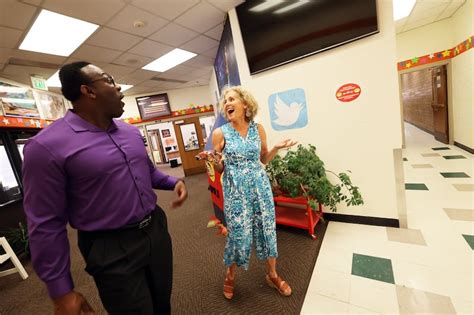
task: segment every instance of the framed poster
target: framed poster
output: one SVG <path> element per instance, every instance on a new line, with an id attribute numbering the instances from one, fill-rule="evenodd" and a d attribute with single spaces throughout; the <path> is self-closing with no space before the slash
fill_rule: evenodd
<path id="1" fill-rule="evenodd" d="M 148 120 L 159 117 L 171 115 L 171 110 L 169 102 L 167 93 L 160 94 L 146 96 L 138 97 L 136 99 L 137 104 L 140 114 L 142 120 Z"/>
<path id="2" fill-rule="evenodd" d="M 43 119 L 54 120 L 61 118 L 65 115 L 67 110 L 62 97 L 49 94 L 44 92 L 34 91 L 34 94 L 36 98 L 39 111 Z"/>
<path id="3" fill-rule="evenodd" d="M 224 27 L 222 34 L 221 39 L 214 63 L 214 68 L 216 75 L 218 86 L 219 92 L 219 96 L 225 87 L 232 86 L 236 86 L 241 84 L 240 80 L 238 67 L 235 52 L 233 40 L 229 18 L 227 18 Z"/>
<path id="4" fill-rule="evenodd" d="M 0 104 L 2 108 L 4 116 L 6 116 L 36 118 L 40 118 L 40 116 L 32 90 L 28 88 L 16 86 L 0 81 Z"/>

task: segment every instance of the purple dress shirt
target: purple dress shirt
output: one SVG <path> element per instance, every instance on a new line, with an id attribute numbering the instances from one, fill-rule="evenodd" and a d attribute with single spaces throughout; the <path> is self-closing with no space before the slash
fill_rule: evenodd
<path id="1" fill-rule="evenodd" d="M 69 110 L 64 118 L 58 120 L 29 140 L 24 149 L 23 179 L 24 191 L 24 209 L 27 216 L 32 263 L 36 272 L 45 283 L 52 298 L 58 297 L 72 291 L 73 285 L 70 270 L 69 246 L 66 227 L 67 223 L 78 230 L 89 231 L 119 228 L 127 224 L 138 222 L 154 209 L 157 199 L 153 189 L 173 190 L 178 179 L 164 174 L 157 170 L 148 158 L 140 132 L 136 127 L 117 120 L 105 131 L 89 123 Z"/>

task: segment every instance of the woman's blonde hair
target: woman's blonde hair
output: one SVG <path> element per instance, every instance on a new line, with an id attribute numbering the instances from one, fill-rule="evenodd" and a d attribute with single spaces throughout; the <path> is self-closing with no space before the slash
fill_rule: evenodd
<path id="1" fill-rule="evenodd" d="M 245 119 L 248 121 L 252 121 L 256 115 L 258 111 L 258 104 L 252 94 L 240 86 L 234 86 L 226 88 L 222 93 L 219 103 L 219 109 L 225 118 L 227 119 L 226 114 L 224 110 L 224 102 L 225 98 L 228 93 L 233 91 L 237 94 L 239 98 L 247 107 Z M 251 115 L 247 116 L 247 113 Z"/>

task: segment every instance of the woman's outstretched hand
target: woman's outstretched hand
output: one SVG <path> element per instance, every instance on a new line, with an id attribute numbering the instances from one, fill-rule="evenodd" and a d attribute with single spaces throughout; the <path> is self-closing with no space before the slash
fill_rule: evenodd
<path id="1" fill-rule="evenodd" d="M 274 146 L 277 149 L 287 149 L 293 146 L 299 142 L 290 139 L 286 139 L 278 143 Z"/>
<path id="2" fill-rule="evenodd" d="M 205 160 L 210 162 L 214 164 L 218 164 L 222 162 L 223 158 L 222 154 L 221 152 L 213 151 L 204 151 L 195 156 L 195 158 L 199 160 Z"/>

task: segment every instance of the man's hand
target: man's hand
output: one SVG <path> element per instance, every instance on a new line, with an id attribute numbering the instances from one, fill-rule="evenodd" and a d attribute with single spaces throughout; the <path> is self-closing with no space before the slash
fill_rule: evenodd
<path id="1" fill-rule="evenodd" d="M 184 181 L 180 180 L 176 183 L 176 184 L 174 188 L 174 192 L 176 192 L 178 196 L 178 198 L 173 201 L 171 205 L 173 209 L 174 208 L 181 206 L 182 204 L 186 199 L 188 194 L 187 195 L 187 190 Z"/>
<path id="2" fill-rule="evenodd" d="M 72 291 L 62 296 L 54 299 L 53 298 L 54 306 L 54 315 L 79 315 L 81 314 L 90 315 L 96 314 L 92 308 L 86 300 L 83 295 L 74 291 Z"/>

